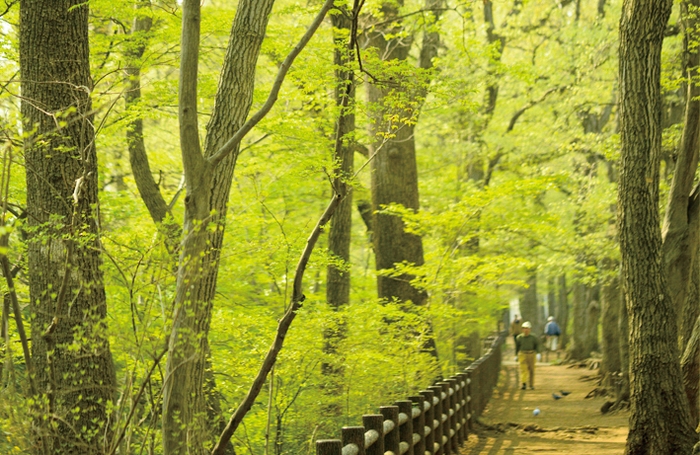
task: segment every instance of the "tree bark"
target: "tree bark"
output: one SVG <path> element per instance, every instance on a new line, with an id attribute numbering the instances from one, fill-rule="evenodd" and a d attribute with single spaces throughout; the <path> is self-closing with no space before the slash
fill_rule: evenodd
<path id="1" fill-rule="evenodd" d="M 588 304 L 586 310 L 586 319 L 585 342 L 585 350 L 587 357 L 591 353 L 599 350 L 598 333 L 598 329 L 601 310 L 600 305 L 598 300 L 591 300 Z"/>
<path id="2" fill-rule="evenodd" d="M 700 145 L 700 86 L 696 83 L 700 61 L 700 55 L 691 43 L 695 40 L 696 16 L 700 1 L 696 0 L 687 0 L 682 3 L 684 32 L 684 68 L 687 78 L 687 96 L 684 127 L 669 195 L 662 233 L 663 242 L 662 247 L 664 266 L 670 297 L 679 318 L 678 325 L 682 324 L 684 313 L 683 309 L 687 300 L 690 271 L 698 249 L 698 203 L 692 204 L 693 200 L 690 196 L 698 163 L 698 149 Z M 689 6 L 694 10 L 690 13 Z"/>
<path id="3" fill-rule="evenodd" d="M 417 266 L 424 265 L 422 239 L 413 233 L 406 232 L 404 223 L 400 217 L 376 212 L 391 204 L 400 204 L 407 209 L 417 211 L 419 206 L 417 167 L 415 151 L 414 128 L 406 124 L 396 124 L 395 137 L 385 142 L 381 139 L 374 143 L 374 151 L 383 146 L 384 150 L 376 154 L 371 164 L 371 185 L 373 216 L 372 224 L 374 249 L 376 257 L 376 267 L 379 272 L 388 272 L 404 262 Z M 410 37 L 394 38 L 387 40 L 386 36 L 397 35 L 400 31 L 398 6 L 403 6 L 403 0 L 396 3 L 386 3 L 382 4 L 383 23 L 370 34 L 370 46 L 375 47 L 383 60 L 388 61 L 394 60 L 403 61 L 407 59 L 412 40 Z M 377 279 L 378 297 L 390 301 L 394 299 L 412 302 L 416 305 L 421 305 L 428 299 L 425 291 L 416 288 L 410 283 L 415 277 L 411 275 L 389 276 L 380 274 Z M 392 92 L 390 84 L 371 84 L 368 90 L 370 102 L 380 107 L 377 111 L 372 127 L 372 137 L 378 138 L 386 133 L 390 127 L 384 118 L 392 114 L 391 107 L 383 104 Z M 393 90 L 406 90 L 402 86 Z"/>
<path id="4" fill-rule="evenodd" d="M 612 385 L 612 380 L 610 375 L 621 371 L 619 328 L 619 320 L 620 308 L 622 305 L 622 295 L 620 291 L 619 280 L 619 275 L 616 275 L 607 283 L 602 286 L 601 298 L 602 310 L 601 314 L 602 326 L 602 355 L 601 372 L 607 385 Z"/>
<path id="5" fill-rule="evenodd" d="M 587 289 L 585 285 L 581 283 L 575 283 L 573 286 L 573 318 L 571 342 L 569 349 L 569 357 L 574 360 L 582 360 L 588 357 L 588 353 L 585 350 L 586 316 L 587 302 Z"/>
<path id="6" fill-rule="evenodd" d="M 537 296 L 537 275 L 536 270 L 528 270 L 527 287 L 522 290 L 520 305 L 521 317 L 523 322 L 528 321 L 530 322 L 532 326 L 531 333 L 537 336 L 543 333 L 543 328 L 540 319 L 540 311 Z"/>
<path id="7" fill-rule="evenodd" d="M 619 76 L 620 92 L 621 160 L 618 199 L 618 217 L 623 285 L 630 326 L 630 427 L 625 454 L 689 454 L 696 438 L 690 419 L 687 398 L 683 390 L 678 351 L 676 308 L 669 292 L 663 261 L 662 239 L 658 209 L 659 159 L 661 148 L 661 99 L 660 86 L 661 52 L 665 27 L 671 11 L 672 0 L 624 0 L 620 25 Z"/>
<path id="8" fill-rule="evenodd" d="M 700 316 L 695 321 L 691 337 L 688 341 L 681 359 L 681 367 L 685 391 L 688 400 L 691 424 L 695 429 L 700 421 L 699 398 L 700 400 Z"/>
<path id="9" fill-rule="evenodd" d="M 164 450 L 167 455 L 206 453 L 205 442 L 207 433 L 203 397 L 203 383 L 208 347 L 207 340 L 223 235 L 223 225 L 232 177 L 238 152 L 238 146 L 215 167 L 207 161 L 244 123 L 251 106 L 256 62 L 274 0 L 240 2 L 234 21 L 221 75 L 213 113 L 208 125 L 205 154 L 201 152 L 197 123 L 196 92 L 200 12 L 199 0 L 183 2 L 183 26 L 180 86 L 180 129 L 182 156 L 187 187 L 185 202 L 184 239 L 182 243 L 170 343 L 163 394 L 163 438 Z M 216 229 L 206 229 L 207 224 L 213 224 Z"/>
<path id="10" fill-rule="evenodd" d="M 24 142 L 27 188 L 27 223 L 33 234 L 28 243 L 28 259 L 32 341 L 32 356 L 35 362 L 37 387 L 41 396 L 35 397 L 41 415 L 35 415 L 36 431 L 33 436 L 36 450 L 47 454 L 102 454 L 110 442 L 108 407 L 115 397 L 115 373 L 105 327 L 106 301 L 101 264 L 99 233 L 96 214 L 98 185 L 95 140 L 90 93 L 93 87 L 90 73 L 88 35 L 88 4 L 75 0 L 35 0 L 20 3 L 20 65 L 22 73 L 22 109 L 24 131 L 30 133 Z"/>
<path id="11" fill-rule="evenodd" d="M 352 39 L 348 41 L 347 36 L 351 33 L 352 21 L 350 15 L 355 13 L 343 8 L 340 13 L 331 16 L 333 27 L 344 32 L 334 38 L 335 43 L 334 62 L 336 66 L 336 77 L 337 85 L 335 93 L 336 103 L 340 110 L 336 128 L 334 159 L 337 167 L 334 173 L 334 187 L 346 195 L 332 218 L 329 233 L 329 252 L 333 260 L 340 263 L 331 262 L 327 269 L 327 279 L 326 298 L 328 303 L 336 309 L 349 303 L 350 289 L 350 250 L 353 200 L 352 192 L 348 192 L 348 180 L 352 177 L 354 166 L 354 151 L 352 135 L 355 129 L 355 116 L 354 112 L 355 90 L 354 73 L 348 66 L 354 59 Z"/>
<path id="12" fill-rule="evenodd" d="M 204 152 L 200 149 L 197 119 L 197 61 L 199 44 L 200 0 L 184 0 L 183 5 L 183 19 L 179 114 L 181 149 L 187 189 L 185 201 L 184 239 L 182 243 L 165 380 L 163 390 L 163 442 L 166 455 L 204 453 L 204 435 L 208 434 L 203 406 L 203 377 L 208 351 L 207 339 L 211 317 L 211 307 L 214 297 L 229 194 L 241 140 L 269 111 L 275 102 L 288 69 L 321 24 L 333 1 L 327 0 L 305 34 L 282 63 L 267 100 L 262 107 L 246 121 L 252 102 L 255 67 L 274 0 L 241 0 L 238 5 L 224 61 L 211 119 L 208 124 Z M 253 404 L 246 401 L 239 408 L 235 419 L 241 419 Z M 216 448 L 217 453 L 224 452 L 229 436 L 218 441 Z M 230 422 L 225 431 L 231 428 Z"/>
<path id="13" fill-rule="evenodd" d="M 415 305 L 423 305 L 427 299 L 427 293 L 413 285 L 414 276 L 408 273 L 394 274 L 389 272 L 404 263 L 421 267 L 424 263 L 422 239 L 419 235 L 406 231 L 404 221 L 398 216 L 377 212 L 391 204 L 398 204 L 412 211 L 419 211 L 418 179 L 416 159 L 414 122 L 417 118 L 417 111 L 427 93 L 427 86 L 410 87 L 400 80 L 369 85 L 369 101 L 379 107 L 372 122 L 372 137 L 386 137 L 373 143 L 374 157 L 371 163 L 371 184 L 373 217 L 372 222 L 376 268 L 379 272 L 377 280 L 378 298 L 388 301 L 396 300 L 404 302 L 410 301 Z M 403 6 L 403 1 L 382 4 L 383 20 L 382 25 L 375 27 L 369 37 L 369 45 L 375 47 L 383 60 L 406 61 L 412 41 L 411 37 L 402 37 L 398 7 Z M 411 116 L 413 121 L 399 124 L 387 124 L 386 118 L 397 113 L 387 103 L 392 91 L 410 91 L 410 104 L 403 107 L 401 116 Z M 420 69 L 427 70 L 433 67 L 433 58 L 437 55 L 439 36 L 436 32 L 426 31 L 419 59 Z M 426 0 L 426 7 L 435 11 L 437 5 L 442 4 L 442 0 Z M 435 342 L 431 337 L 425 348 L 436 355 Z M 379 147 L 385 148 L 379 153 L 375 153 Z"/>
<path id="14" fill-rule="evenodd" d="M 569 317 L 568 294 L 566 279 L 566 275 L 562 274 L 558 280 L 558 306 L 557 319 L 561 330 L 561 334 L 559 338 L 560 349 L 566 349 L 569 341 L 568 327 Z"/>

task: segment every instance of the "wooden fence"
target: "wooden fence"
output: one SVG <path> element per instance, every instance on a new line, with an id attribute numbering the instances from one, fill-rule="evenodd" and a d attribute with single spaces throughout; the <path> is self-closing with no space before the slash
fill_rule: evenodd
<path id="1" fill-rule="evenodd" d="M 486 354 L 474 362 L 461 373 L 439 382 L 406 400 L 396 402 L 394 406 L 381 406 L 378 414 L 362 416 L 363 426 L 342 427 L 342 440 L 316 440 L 316 455 L 444 455 L 457 454 L 460 447 L 468 437 L 469 431 L 473 429 L 473 422 L 483 411 L 491 396 L 497 381 L 501 363 L 501 347 L 507 335 L 505 331 L 494 337 Z"/>

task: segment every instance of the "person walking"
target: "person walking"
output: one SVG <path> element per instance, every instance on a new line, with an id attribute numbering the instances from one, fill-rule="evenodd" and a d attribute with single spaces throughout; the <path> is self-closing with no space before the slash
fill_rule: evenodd
<path id="1" fill-rule="evenodd" d="M 547 360 L 550 351 L 558 351 L 558 339 L 561 334 L 560 328 L 553 316 L 549 316 L 547 324 L 545 325 L 545 329 L 547 356 Z"/>
<path id="2" fill-rule="evenodd" d="M 517 336 L 521 334 L 522 332 L 521 326 L 522 322 L 519 316 L 516 314 L 510 326 L 510 333 L 513 337 L 513 339 L 515 344 Z"/>
<path id="3" fill-rule="evenodd" d="M 534 390 L 535 368 L 535 361 L 541 360 L 541 344 L 538 338 L 531 334 L 531 323 L 527 321 L 522 324 L 522 333 L 516 337 L 516 346 L 515 344 L 516 359 L 520 366 L 520 379 L 522 384 L 521 389 L 525 390 L 528 383 L 531 390 Z"/>

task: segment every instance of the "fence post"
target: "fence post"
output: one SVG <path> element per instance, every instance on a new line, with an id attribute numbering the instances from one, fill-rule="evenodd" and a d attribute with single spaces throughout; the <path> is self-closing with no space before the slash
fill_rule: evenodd
<path id="1" fill-rule="evenodd" d="M 465 371 L 466 379 L 466 402 L 467 422 L 467 426 L 470 431 L 474 431 L 473 406 L 472 389 L 473 391 L 472 385 L 473 369 L 470 365 Z"/>
<path id="2" fill-rule="evenodd" d="M 420 411 L 416 417 L 412 420 L 413 432 L 419 436 L 419 438 L 414 446 L 414 455 L 425 455 L 426 450 L 425 411 L 425 400 L 423 396 L 417 395 L 409 397 L 416 408 Z"/>
<path id="3" fill-rule="evenodd" d="M 451 441 L 452 436 L 451 415 L 454 411 L 452 407 L 452 404 L 450 392 L 450 386 L 449 382 L 443 381 L 436 384 L 441 386 L 444 396 L 442 407 L 443 417 L 443 439 L 444 443 L 443 452 L 446 455 L 450 455 L 453 451 Z"/>
<path id="4" fill-rule="evenodd" d="M 461 425 L 459 417 L 459 410 L 461 406 L 459 403 L 460 389 L 457 379 L 454 377 L 450 377 L 447 381 L 451 390 L 453 391 L 450 397 L 450 406 L 452 410 L 452 414 L 450 420 L 450 427 L 452 431 L 451 441 L 452 443 L 452 450 L 456 453 L 458 453 L 460 444 L 460 433 Z"/>
<path id="5" fill-rule="evenodd" d="M 433 405 L 434 403 L 434 412 L 433 416 L 434 420 L 437 424 L 434 430 L 434 442 L 436 445 L 435 455 L 444 454 L 444 442 L 443 437 L 444 433 L 443 431 L 444 427 L 442 417 L 444 413 L 442 395 L 442 386 L 436 385 L 428 387 L 428 389 L 434 391 Z"/>
<path id="6" fill-rule="evenodd" d="M 331 440 L 316 440 L 316 455 L 342 455 L 342 441 L 335 439 Z"/>
<path id="7" fill-rule="evenodd" d="M 384 417 L 385 420 L 391 420 L 394 424 L 394 428 L 384 435 L 384 441 L 385 451 L 390 451 L 395 453 L 393 454 L 400 454 L 399 420 L 399 410 L 397 406 L 380 406 L 380 412 Z"/>
<path id="8" fill-rule="evenodd" d="M 457 376 L 460 387 L 460 393 L 459 398 L 460 402 L 459 421 L 461 426 L 459 431 L 460 435 L 460 445 L 464 443 L 468 438 L 468 405 L 467 401 L 468 397 L 468 390 L 467 385 L 468 375 L 465 373 L 459 373 Z"/>
<path id="9" fill-rule="evenodd" d="M 377 440 L 373 444 L 366 448 L 365 455 L 384 455 L 385 452 L 384 447 L 384 434 L 383 429 L 384 416 L 380 414 L 372 414 L 370 415 L 363 415 L 363 425 L 367 431 L 373 430 L 377 432 Z"/>
<path id="10" fill-rule="evenodd" d="M 348 427 L 342 427 L 342 436 L 343 446 L 348 446 L 346 445 L 352 444 L 356 445 L 358 449 L 357 455 L 366 455 L 365 452 L 364 438 L 365 428 L 362 426 L 352 426 Z"/>
<path id="11" fill-rule="evenodd" d="M 401 424 L 399 428 L 400 443 L 406 443 L 408 447 L 404 455 L 414 455 L 413 442 L 413 420 L 412 413 L 413 405 L 411 401 L 406 400 L 396 401 L 395 403 L 399 409 L 399 413 L 405 414 L 407 418 L 405 423 Z M 400 450 L 398 455 L 402 454 Z"/>
<path id="12" fill-rule="evenodd" d="M 424 406 L 424 418 L 426 430 L 425 431 L 425 451 L 432 455 L 436 454 L 435 443 L 435 419 L 434 392 L 431 390 L 424 390 L 419 392 L 425 401 L 430 405 L 426 410 Z"/>

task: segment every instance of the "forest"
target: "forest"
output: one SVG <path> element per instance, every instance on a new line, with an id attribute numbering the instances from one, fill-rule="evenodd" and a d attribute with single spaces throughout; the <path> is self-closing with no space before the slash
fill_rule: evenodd
<path id="1" fill-rule="evenodd" d="M 631 409 L 626 454 L 690 454 L 698 438 L 700 386 L 700 299 L 698 151 L 700 136 L 698 0 L 189 0 L 4 0 L 0 7 L 0 291 L 3 295 L 0 376 L 0 454 L 314 454 L 314 440 L 330 437 L 379 405 L 406 396 L 460 370 L 481 355 L 483 339 L 508 327 L 510 302 L 517 299 L 522 316 L 541 334 L 548 315 L 556 316 L 567 361 L 601 357 L 601 381 L 617 395 L 613 406 Z"/>

